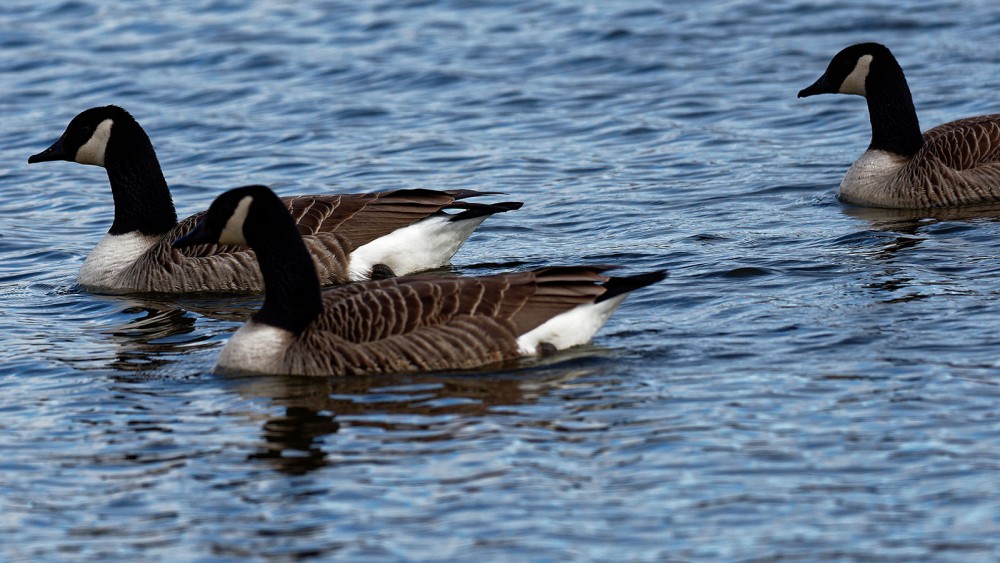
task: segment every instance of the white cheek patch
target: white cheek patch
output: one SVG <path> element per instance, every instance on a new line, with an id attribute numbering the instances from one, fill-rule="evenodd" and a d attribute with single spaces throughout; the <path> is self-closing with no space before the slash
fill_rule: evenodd
<path id="1" fill-rule="evenodd" d="M 248 212 L 249 207 L 254 197 L 248 195 L 241 199 L 233 213 L 227 222 L 219 237 L 219 244 L 227 244 L 246 245 L 243 228 Z"/>
<path id="2" fill-rule="evenodd" d="M 865 83 L 869 72 L 870 64 L 873 58 L 869 53 L 859 58 L 854 69 L 845 79 L 841 85 L 839 92 L 845 94 L 853 94 L 862 96 L 866 95 Z"/>
<path id="3" fill-rule="evenodd" d="M 87 142 L 78 149 L 75 157 L 75 161 L 82 164 L 87 164 L 100 166 L 104 167 L 105 154 L 111 131 L 113 124 L 113 120 L 109 119 L 105 119 L 97 127 Z"/>

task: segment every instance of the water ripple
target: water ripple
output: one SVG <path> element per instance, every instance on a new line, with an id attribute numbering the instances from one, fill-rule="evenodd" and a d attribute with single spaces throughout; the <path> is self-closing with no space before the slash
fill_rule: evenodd
<path id="1" fill-rule="evenodd" d="M 0 13 L 0 89 L 8 142 L 0 149 L 4 202 L 0 209 L 0 446 L 4 450 L 0 529 L 5 559 L 394 559 L 690 559 L 991 560 L 999 558 L 997 335 L 1000 223 L 996 209 L 927 214 L 845 207 L 833 196 L 844 172 L 870 140 L 861 99 L 796 99 L 794 94 L 821 74 L 833 53 L 853 41 L 877 40 L 892 46 L 905 67 L 924 126 L 978 113 L 996 113 L 993 45 L 999 18 L 989 4 L 923 0 L 902 11 L 886 2 L 585 3 L 551 0 L 272 3 L 189 0 L 168 5 L 144 0 L 123 7 L 86 0 L 43 3 L 13 0 Z M 27 157 L 50 145 L 79 110 L 110 102 L 127 107 L 150 132 L 181 215 L 201 210 L 221 189 L 264 182 L 284 194 L 417 188 L 498 190 L 525 207 L 488 220 L 442 273 L 475 274 L 582 261 L 618 265 L 623 273 L 668 268 L 670 278 L 631 297 L 590 345 L 555 357 L 482 371 L 371 379 L 227 378 L 210 374 L 218 349 L 259 304 L 259 297 L 92 296 L 74 285 L 79 265 L 114 219 L 104 171 L 60 162 L 26 166 Z"/>

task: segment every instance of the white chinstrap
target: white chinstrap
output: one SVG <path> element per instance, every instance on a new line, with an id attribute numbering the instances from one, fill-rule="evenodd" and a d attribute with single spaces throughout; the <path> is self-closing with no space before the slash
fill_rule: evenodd
<path id="1" fill-rule="evenodd" d="M 866 96 L 866 82 L 869 72 L 871 63 L 873 59 L 873 55 L 867 54 L 859 58 L 854 69 L 844 80 L 840 87 L 839 92 L 845 94 L 850 94 L 862 96 Z"/>
<path id="2" fill-rule="evenodd" d="M 254 198 L 248 195 L 242 198 L 227 222 L 219 237 L 219 244 L 226 244 L 245 245 L 246 242 L 243 230 L 249 208 Z"/>
<path id="3" fill-rule="evenodd" d="M 82 164 L 94 165 L 103 167 L 105 163 L 105 155 L 114 122 L 110 118 L 102 121 L 96 128 L 88 141 L 79 148 L 75 156 L 75 161 Z"/>

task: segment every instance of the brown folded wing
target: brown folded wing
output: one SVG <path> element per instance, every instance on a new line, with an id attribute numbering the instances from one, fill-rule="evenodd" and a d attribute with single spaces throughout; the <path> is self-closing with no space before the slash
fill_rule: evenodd
<path id="1" fill-rule="evenodd" d="M 517 338 L 557 315 L 581 305 L 596 302 L 607 290 L 600 284 L 610 279 L 603 274 L 607 266 L 555 268 L 483 278 L 398 278 L 337 288 L 324 294 L 324 311 L 299 337 L 286 355 L 292 373 L 358 375 L 378 373 L 470 368 L 519 357 Z"/>
<path id="2" fill-rule="evenodd" d="M 924 133 L 924 145 L 905 167 L 901 170 L 898 185 L 911 185 L 916 191 L 914 198 L 930 207 L 970 205 L 1000 203 L 1000 115 L 986 115 L 959 120 L 936 127 Z"/>
<path id="3" fill-rule="evenodd" d="M 348 282 L 348 257 L 353 250 L 391 232 L 451 208 L 464 209 L 467 204 L 455 203 L 459 199 L 485 194 L 469 190 L 447 192 L 428 190 L 396 190 L 398 191 L 364 194 L 296 196 L 283 198 L 314 260 L 321 283 L 327 285 Z M 258 292 L 263 290 L 263 281 L 253 252 L 248 248 L 229 245 L 199 245 L 179 250 L 172 248 L 170 242 L 190 232 L 206 213 L 202 211 L 183 220 L 122 274 L 123 285 L 141 291 L 192 292 L 210 290 L 215 291 Z"/>

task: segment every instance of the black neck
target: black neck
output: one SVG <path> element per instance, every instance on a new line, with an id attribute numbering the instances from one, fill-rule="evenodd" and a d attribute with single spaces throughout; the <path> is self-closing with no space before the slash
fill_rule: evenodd
<path id="1" fill-rule="evenodd" d="M 111 186 L 115 205 L 115 219 L 108 234 L 123 234 L 137 231 L 147 235 L 163 235 L 177 224 L 176 213 L 169 190 L 151 143 L 138 124 L 116 122 L 114 126 L 115 131 L 109 140 L 105 153 L 105 166 Z"/>
<path id="2" fill-rule="evenodd" d="M 248 218 L 248 224 L 252 224 L 254 231 L 246 234 L 248 244 L 255 252 L 264 279 L 265 295 L 263 306 L 253 319 L 258 322 L 285 329 L 297 334 L 302 332 L 311 321 L 321 312 L 322 304 L 319 279 L 313 261 L 293 221 L 280 201 L 276 197 L 271 208 Z"/>
<path id="3" fill-rule="evenodd" d="M 873 61 L 866 83 L 866 95 L 872 130 L 872 139 L 870 149 L 883 150 L 906 157 L 914 156 L 923 145 L 923 139 L 912 97 L 902 70 L 896 61 L 891 56 L 887 59 L 879 58 Z"/>

